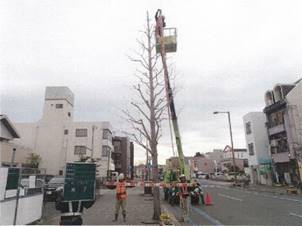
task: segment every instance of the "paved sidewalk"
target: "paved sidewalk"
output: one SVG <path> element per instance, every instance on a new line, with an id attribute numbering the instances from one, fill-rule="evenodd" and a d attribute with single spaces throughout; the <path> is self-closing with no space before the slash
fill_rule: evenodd
<path id="1" fill-rule="evenodd" d="M 103 189 L 100 191 L 100 195 L 93 206 L 89 209 L 84 209 L 83 218 L 83 225 L 142 225 L 146 224 L 151 225 L 159 225 L 152 220 L 153 208 L 153 197 L 150 195 L 143 195 L 143 189 L 140 187 L 134 187 L 136 188 L 127 189 L 128 194 L 127 205 L 127 221 L 123 222 L 121 211 L 117 222 L 112 222 L 114 217 L 115 195 L 115 190 Z M 48 216 L 39 224 L 58 225 L 60 213 L 54 209 L 54 203 L 49 203 L 46 210 Z"/>
<path id="2" fill-rule="evenodd" d="M 115 194 L 115 190 L 104 190 L 101 192 L 101 196 L 97 201 L 92 208 L 85 211 L 83 216 L 84 224 L 95 225 L 120 225 L 124 224 L 129 225 L 140 225 L 145 223 L 152 224 L 153 202 L 152 196 L 144 196 L 142 187 L 134 187 L 136 188 L 127 189 L 128 194 L 127 205 L 127 221 L 128 222 L 124 223 L 121 215 L 121 211 L 117 222 L 112 222 L 114 216 Z"/>

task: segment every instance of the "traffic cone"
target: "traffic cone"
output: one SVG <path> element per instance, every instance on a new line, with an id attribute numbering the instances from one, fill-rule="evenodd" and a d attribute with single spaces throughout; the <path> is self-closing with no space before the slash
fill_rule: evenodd
<path id="1" fill-rule="evenodd" d="M 213 205 L 212 199 L 209 193 L 206 193 L 205 204 L 206 206 Z"/>

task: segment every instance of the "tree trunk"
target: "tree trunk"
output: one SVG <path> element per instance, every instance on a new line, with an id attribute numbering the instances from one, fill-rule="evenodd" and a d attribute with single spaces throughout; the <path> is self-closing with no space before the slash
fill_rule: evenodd
<path id="1" fill-rule="evenodd" d="M 153 181 L 154 183 L 158 182 L 158 172 L 157 145 L 156 128 L 155 103 L 155 98 L 154 77 L 152 65 L 153 65 L 152 58 L 151 40 L 152 36 L 149 21 L 149 15 L 147 11 L 147 22 L 148 44 L 148 62 L 149 76 L 150 106 L 150 139 L 150 143 L 152 159 L 152 165 Z M 161 211 L 160 204 L 160 198 L 159 187 L 155 186 L 153 190 L 154 210 L 153 219 L 155 220 L 159 220 L 160 218 Z"/>
<path id="2" fill-rule="evenodd" d="M 159 220 L 160 218 L 161 211 L 160 200 L 160 191 L 158 186 L 154 186 L 156 187 L 153 187 L 153 202 L 154 210 L 153 219 L 155 220 Z M 156 153 L 153 157 L 152 155 L 152 167 L 153 179 L 154 183 L 158 183 L 159 182 L 158 177 L 158 162 L 157 155 Z M 155 148 L 157 149 L 156 146 Z"/>

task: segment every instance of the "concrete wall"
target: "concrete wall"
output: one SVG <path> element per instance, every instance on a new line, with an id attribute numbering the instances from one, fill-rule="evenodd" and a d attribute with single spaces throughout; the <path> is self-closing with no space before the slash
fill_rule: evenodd
<path id="1" fill-rule="evenodd" d="M 15 157 L 15 161 L 14 161 L 19 167 L 22 163 L 26 163 L 28 155 L 33 152 L 33 150 L 25 146 L 23 146 L 16 144 L 12 142 L 0 142 L 1 157 L 0 159 L 2 163 L 6 163 L 6 164 L 11 162 L 11 160 L 13 152 L 13 148 L 16 148 Z"/>
<path id="2" fill-rule="evenodd" d="M 29 224 L 40 219 L 42 216 L 42 214 L 43 194 L 39 194 L 37 195 L 29 196 L 20 198 L 19 200 L 16 225 L 22 225 Z M 14 199 L 11 199 L 7 200 L 1 201 L 1 210 L 0 225 L 13 225 L 15 205 L 16 205 L 16 200 Z"/>
<path id="3" fill-rule="evenodd" d="M 292 154 L 294 153 L 294 148 L 298 149 L 300 153 L 299 147 L 302 147 L 302 80 L 287 94 L 286 98 L 288 107 L 287 115 L 288 113 L 288 123 L 287 127 L 288 139 L 289 146 Z"/>
<path id="4" fill-rule="evenodd" d="M 261 164 L 260 163 L 271 159 L 269 152 L 269 144 L 266 126 L 265 127 L 266 118 L 265 114 L 262 112 L 250 112 L 243 117 L 244 126 L 246 142 L 247 152 L 247 156 L 249 163 L 250 166 L 257 165 Z M 250 144 L 253 143 L 254 147 L 254 155 L 249 155 L 248 144 Z M 251 133 L 249 134 L 246 133 L 246 126 L 245 126 L 249 121 L 251 125 Z"/>

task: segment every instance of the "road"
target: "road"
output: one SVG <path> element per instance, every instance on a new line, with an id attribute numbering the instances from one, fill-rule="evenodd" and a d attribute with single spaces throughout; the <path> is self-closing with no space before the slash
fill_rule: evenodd
<path id="1" fill-rule="evenodd" d="M 191 225 L 209 224 L 213 225 L 279 225 L 302 226 L 302 200 L 301 196 L 276 195 L 274 194 L 262 192 L 250 191 L 248 189 L 236 188 L 231 187 L 229 183 L 203 180 L 200 180 L 201 183 L 205 191 L 211 195 L 213 199 L 213 206 L 201 206 L 197 207 L 193 206 L 190 207 L 190 216 L 188 222 Z M 179 207 L 168 208 L 177 216 L 179 215 Z"/>
<path id="2" fill-rule="evenodd" d="M 202 180 L 201 183 L 205 191 L 212 195 L 213 202 L 213 206 L 191 206 L 189 219 L 186 225 L 279 225 L 302 226 L 302 196 L 277 195 L 270 193 L 253 191 L 246 189 L 230 187 L 230 183 Z M 127 203 L 127 220 L 126 224 L 139 225 L 152 223 L 152 196 L 142 196 L 143 192 L 142 188 L 138 187 L 128 190 L 129 197 Z M 125 224 L 120 220 L 116 223 L 112 222 L 114 207 L 114 190 L 103 190 L 102 196 L 98 198 L 94 206 L 89 209 L 84 211 L 83 219 L 85 224 L 98 225 Z M 54 203 L 47 203 L 44 209 L 44 214 L 45 218 L 39 224 L 57 224 L 59 221 L 59 213 L 54 208 Z M 176 217 L 180 216 L 180 211 L 179 207 L 172 207 L 164 201 L 162 201 L 163 208 L 173 213 Z"/>

